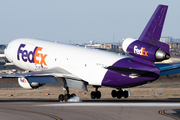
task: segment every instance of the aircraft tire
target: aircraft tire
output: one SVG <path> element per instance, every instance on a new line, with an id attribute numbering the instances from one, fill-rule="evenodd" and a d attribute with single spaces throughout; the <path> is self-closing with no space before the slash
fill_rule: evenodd
<path id="1" fill-rule="evenodd" d="M 117 91 L 117 98 L 120 99 L 123 95 L 123 91 L 122 90 L 118 90 L 120 91 Z"/>
<path id="2" fill-rule="evenodd" d="M 124 98 L 128 98 L 129 97 L 128 93 L 129 92 L 125 90 L 126 91 L 123 91 L 124 96 L 123 94 Z"/>
<path id="3" fill-rule="evenodd" d="M 91 93 L 91 98 L 94 99 L 96 98 L 96 93 L 97 92 L 93 91 Z"/>
<path id="4" fill-rule="evenodd" d="M 113 98 L 117 97 L 117 91 L 116 90 L 112 90 L 111 95 Z"/>
<path id="5" fill-rule="evenodd" d="M 63 101 L 64 100 L 64 96 L 65 95 L 61 94 L 59 96 L 59 101 Z"/>
<path id="6" fill-rule="evenodd" d="M 72 97 L 76 96 L 73 92 L 70 96 Z"/>
<path id="7" fill-rule="evenodd" d="M 67 101 L 70 97 L 70 95 L 69 94 L 65 94 L 64 97 L 64 99 L 67 103 Z"/>
<path id="8" fill-rule="evenodd" d="M 96 91 L 96 98 L 99 99 L 101 98 L 101 92 L 100 91 Z"/>

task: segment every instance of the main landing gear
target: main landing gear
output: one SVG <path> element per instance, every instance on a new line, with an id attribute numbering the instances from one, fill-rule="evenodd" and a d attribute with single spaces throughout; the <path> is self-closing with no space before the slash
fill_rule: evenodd
<path id="1" fill-rule="evenodd" d="M 64 95 L 62 94 L 59 95 L 59 101 L 64 102 L 62 101 L 68 102 L 66 101 L 72 97 L 77 96 L 73 93 L 74 94 L 69 94 L 69 88 L 68 87 L 64 88 L 66 89 L 66 93 Z"/>
<path id="2" fill-rule="evenodd" d="M 129 96 L 129 94 L 127 90 L 118 89 L 118 91 L 114 90 L 112 90 L 111 95 L 114 99 L 116 96 L 119 100 L 121 97 L 128 98 Z M 91 93 L 91 98 L 94 99 L 100 99 L 101 97 L 101 93 L 102 92 L 98 91 L 98 88 L 101 86 L 92 86 L 96 88 L 94 92 L 93 90 Z"/>
<path id="3" fill-rule="evenodd" d="M 58 98 L 60 102 L 64 102 L 62 101 L 68 102 L 66 101 L 72 97 L 77 96 L 73 93 L 74 94 L 69 94 L 69 87 L 68 87 L 65 79 L 63 79 L 64 87 L 66 90 L 64 95 L 62 94 L 60 94 Z"/>
<path id="4" fill-rule="evenodd" d="M 128 98 L 129 96 L 129 94 L 127 90 L 124 90 L 124 91 L 121 89 L 117 90 L 119 91 L 113 90 L 112 89 L 111 95 L 114 99 L 116 96 L 119 100 L 121 97 Z"/>
<path id="5" fill-rule="evenodd" d="M 102 92 L 98 91 L 99 86 L 93 86 L 96 88 L 94 92 L 93 90 L 91 93 L 91 98 L 94 99 L 96 98 L 99 99 L 101 98 L 101 93 Z"/>

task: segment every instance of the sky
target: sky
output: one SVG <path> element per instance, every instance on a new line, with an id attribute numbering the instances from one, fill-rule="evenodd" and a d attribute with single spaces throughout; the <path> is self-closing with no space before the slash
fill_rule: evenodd
<path id="1" fill-rule="evenodd" d="M 180 0 L 0 0 L 0 44 L 6 44 L 15 39 L 20 38 L 37 38 L 61 42 L 64 43 L 89 43 L 89 41 L 93 41 L 101 43 L 106 43 L 119 42 L 128 37 L 138 38 L 158 5 L 161 4 L 167 5 L 169 6 L 163 30 L 162 37 L 169 36 L 175 38 L 180 38 Z"/>

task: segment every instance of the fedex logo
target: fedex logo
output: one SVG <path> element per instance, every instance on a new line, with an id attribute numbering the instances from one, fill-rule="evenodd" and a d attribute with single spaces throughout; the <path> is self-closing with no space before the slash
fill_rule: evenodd
<path id="1" fill-rule="evenodd" d="M 27 82 L 25 78 L 20 78 L 20 81 L 24 83 L 26 83 Z"/>
<path id="2" fill-rule="evenodd" d="M 24 62 L 28 62 L 27 61 L 31 63 L 39 64 L 43 65 L 43 64 L 47 66 L 46 62 L 45 61 L 46 56 L 47 58 L 47 54 L 37 53 L 43 49 L 42 47 L 35 47 L 33 51 L 29 51 L 29 53 L 27 50 L 23 49 L 26 45 L 27 44 L 21 44 L 18 49 L 17 55 L 17 59 L 20 60 L 20 55 L 21 53 L 21 57 Z M 38 58 L 42 58 L 40 60 L 36 59 Z"/>
<path id="3" fill-rule="evenodd" d="M 137 46 L 134 46 L 134 53 L 144 56 L 147 56 L 148 58 L 148 52 L 147 50 L 146 52 L 144 47 L 141 47 L 141 49 L 138 49 Z"/>

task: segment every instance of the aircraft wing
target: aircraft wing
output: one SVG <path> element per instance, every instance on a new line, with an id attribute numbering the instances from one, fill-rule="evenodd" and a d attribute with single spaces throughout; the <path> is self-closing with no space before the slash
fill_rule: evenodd
<path id="1" fill-rule="evenodd" d="M 58 68 L 54 68 L 46 70 L 40 71 L 30 72 L 19 74 L 2 75 L 0 75 L 1 78 L 6 78 L 19 77 L 23 77 L 28 78 L 28 81 L 31 82 L 47 83 L 56 83 L 54 84 L 58 83 L 56 79 L 54 78 L 57 77 L 62 77 L 71 79 L 80 80 L 81 80 L 81 79 L 65 70 L 61 68 L 57 67 Z"/>
<path id="2" fill-rule="evenodd" d="M 156 67 L 158 67 L 160 71 L 160 76 L 171 75 L 172 74 L 176 74 L 180 72 L 180 63 L 156 63 L 156 65 L 155 63 Z"/>

